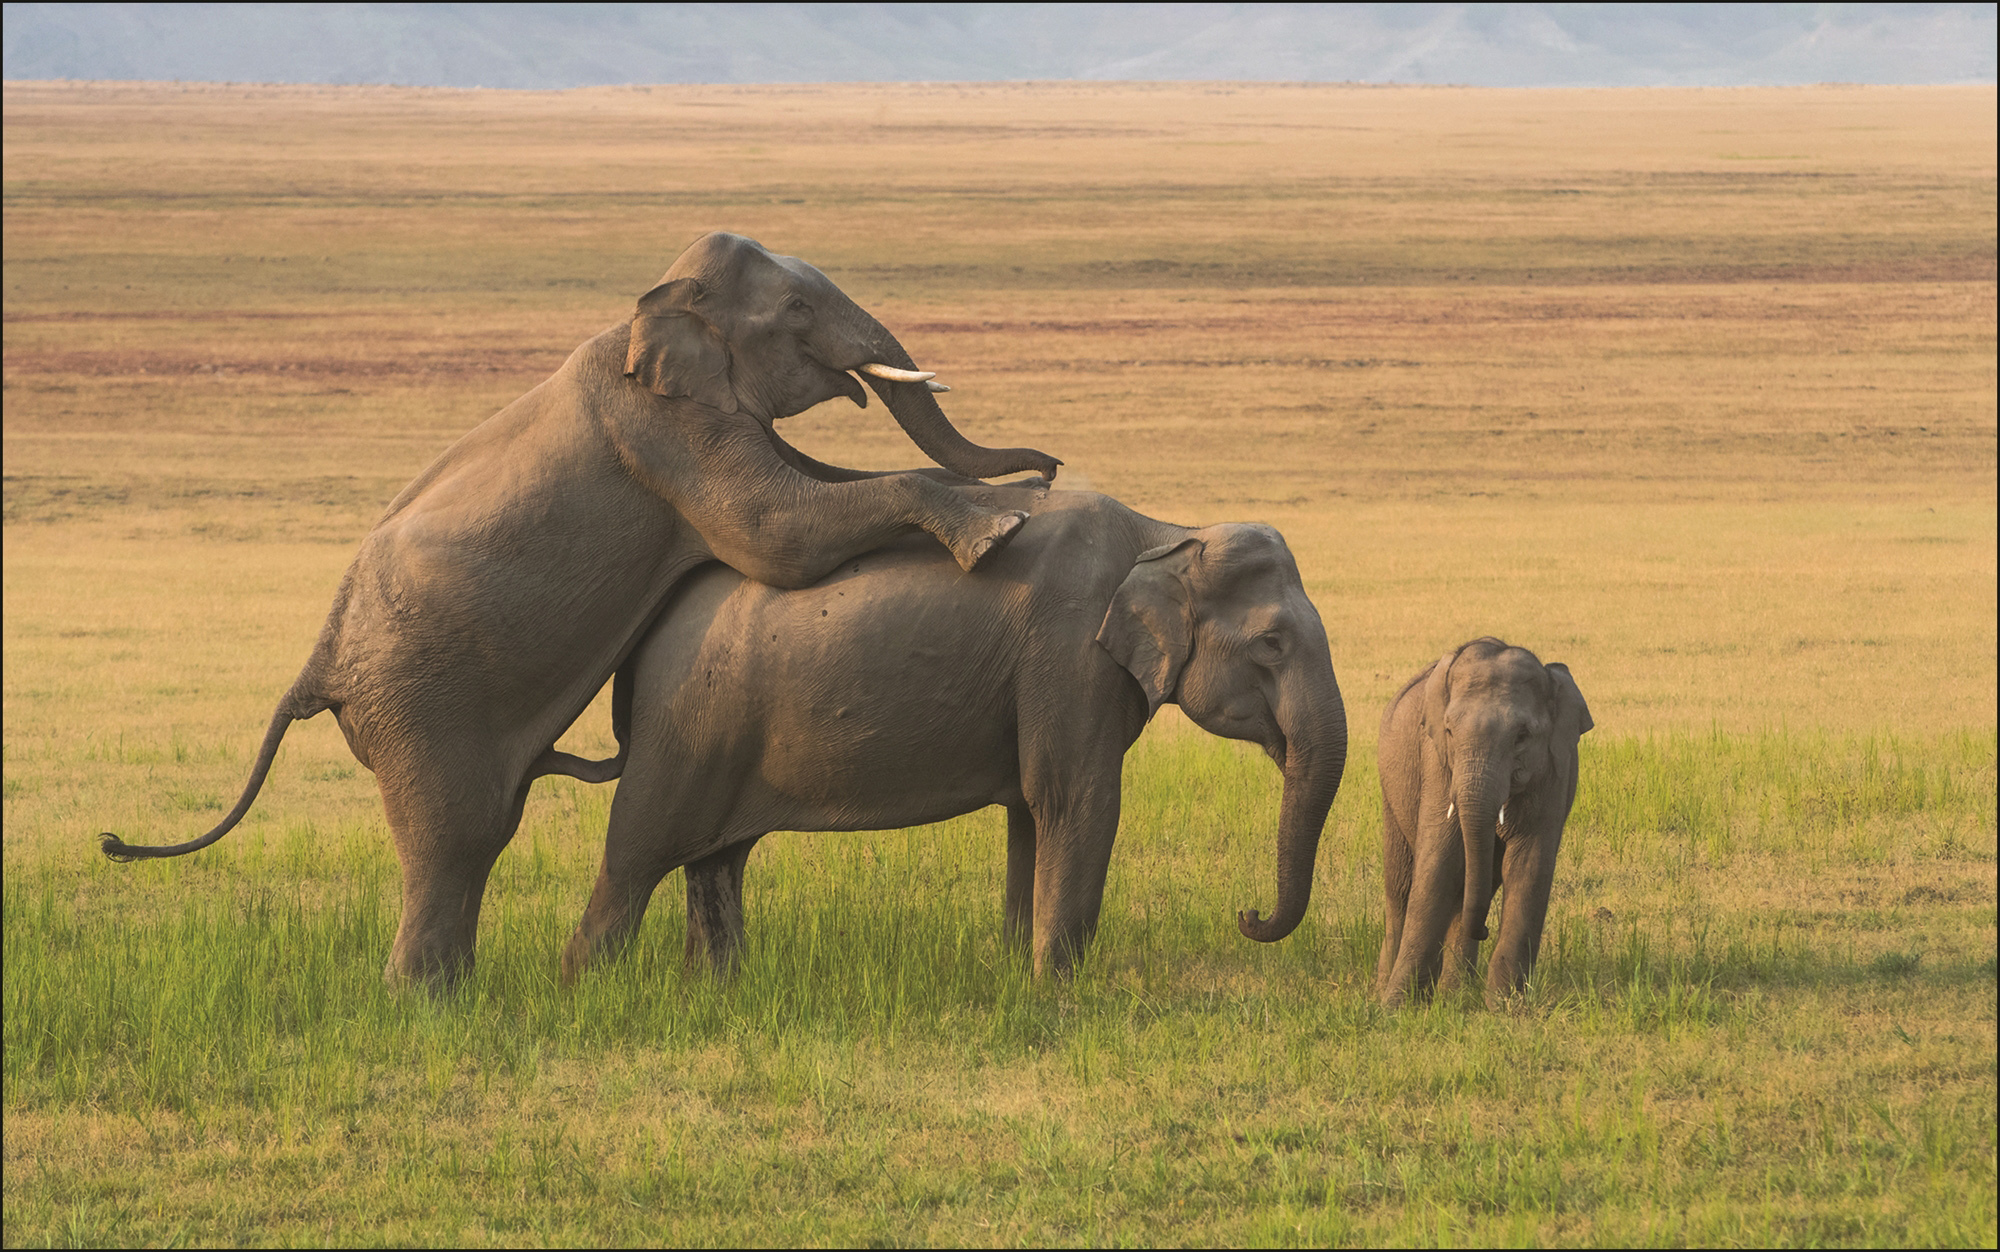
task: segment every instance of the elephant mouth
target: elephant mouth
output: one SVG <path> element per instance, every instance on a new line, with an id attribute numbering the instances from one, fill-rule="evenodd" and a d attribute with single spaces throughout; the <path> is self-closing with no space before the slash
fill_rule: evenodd
<path id="1" fill-rule="evenodd" d="M 849 370 L 839 370 L 841 392 L 862 408 L 867 408 L 866 391 L 855 374 L 864 374 L 884 381 L 900 383 L 922 383 L 931 393 L 946 393 L 952 389 L 947 385 L 936 381 L 934 372 L 902 369 L 877 362 L 868 362 Z"/>
<path id="2" fill-rule="evenodd" d="M 936 381 L 934 372 L 902 369 L 877 362 L 869 362 L 850 368 L 842 368 L 831 365 L 815 356 L 810 358 L 814 364 L 831 376 L 836 393 L 845 396 L 862 409 L 868 407 L 867 390 L 856 375 L 863 374 L 886 381 L 901 383 L 923 383 L 928 391 L 935 393 L 946 393 L 952 389 L 947 385 Z"/>
<path id="3" fill-rule="evenodd" d="M 868 405 L 866 390 L 854 375 L 844 370 L 831 370 L 827 370 L 838 380 L 836 384 L 840 394 L 849 399 L 859 407 L 865 409 Z"/>

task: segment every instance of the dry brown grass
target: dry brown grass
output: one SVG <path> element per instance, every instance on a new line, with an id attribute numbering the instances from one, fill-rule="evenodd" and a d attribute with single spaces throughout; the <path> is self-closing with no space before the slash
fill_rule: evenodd
<path id="1" fill-rule="evenodd" d="M 238 538 L 230 563 L 263 561 L 262 536 L 325 538 L 311 576 L 329 588 L 376 507 L 453 437 L 547 374 L 576 342 L 619 316 L 689 237 L 725 225 L 819 263 L 957 386 L 951 412 L 976 439 L 1046 446 L 1083 482 L 1177 520 L 1264 518 L 1286 530 L 1319 597 L 1356 704 L 1374 708 L 1402 676 L 1464 636 L 1495 630 L 1572 662 L 1606 726 L 1984 726 L 1994 721 L 1994 127 L 1991 89 L 1528 92 L 1266 86 L 904 86 L 608 89 L 558 94 L 13 83 L 6 88 L 6 439 L 10 633 L 66 630 L 64 601 L 40 594 L 66 561 L 185 535 Z M 819 455 L 866 465 L 910 464 L 917 455 L 880 414 L 841 406 L 794 418 L 791 435 Z M 309 639 L 323 595 L 283 608 L 286 637 Z M 253 686 L 274 691 L 296 660 L 278 648 Z"/>

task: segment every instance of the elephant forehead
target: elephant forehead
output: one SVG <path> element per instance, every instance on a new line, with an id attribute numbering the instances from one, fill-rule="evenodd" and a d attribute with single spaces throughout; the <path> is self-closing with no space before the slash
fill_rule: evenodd
<path id="1" fill-rule="evenodd" d="M 1546 695 L 1546 677 L 1538 661 L 1524 649 L 1510 648 L 1505 651 L 1461 662 L 1453 667 L 1451 678 L 1455 696 L 1478 694 L 1511 701 Z"/>
<path id="2" fill-rule="evenodd" d="M 833 288 L 831 281 L 813 265 L 799 258 L 775 254 L 768 254 L 771 260 L 800 287 L 810 289 Z"/>
<path id="3" fill-rule="evenodd" d="M 1219 556 L 1235 562 L 1273 561 L 1285 565 L 1291 565 L 1291 554 L 1281 534 L 1274 528 L 1262 523 L 1224 523 L 1210 527 L 1204 534 L 1204 541 L 1208 546 L 1204 559 L 1212 559 Z"/>
<path id="4" fill-rule="evenodd" d="M 1266 583 L 1272 580 L 1281 585 L 1297 585 L 1299 578 L 1295 562 L 1281 535 L 1272 527 L 1256 523 L 1230 523 L 1209 528 L 1203 534 L 1205 546 L 1199 561 L 1212 590 L 1237 589 L 1247 581 Z"/>
<path id="5" fill-rule="evenodd" d="M 688 277 L 717 280 L 732 276 L 747 262 L 756 258 L 770 258 L 771 254 L 755 240 L 728 232 L 716 231 L 703 236 L 692 243 L 676 258 L 662 278 L 662 282 Z"/>

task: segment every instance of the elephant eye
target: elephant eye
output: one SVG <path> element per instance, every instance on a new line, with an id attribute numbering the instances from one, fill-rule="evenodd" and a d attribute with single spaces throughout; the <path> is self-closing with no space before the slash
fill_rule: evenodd
<path id="1" fill-rule="evenodd" d="M 1285 643 L 1283 636 L 1276 631 L 1263 633 L 1254 641 L 1253 648 L 1259 660 L 1267 662 L 1276 661 L 1284 655 Z"/>

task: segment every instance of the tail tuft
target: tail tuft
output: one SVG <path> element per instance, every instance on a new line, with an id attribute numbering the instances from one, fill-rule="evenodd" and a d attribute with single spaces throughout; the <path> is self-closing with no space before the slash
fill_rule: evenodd
<path id="1" fill-rule="evenodd" d="M 106 857 L 115 862 L 125 863 L 140 859 L 131 848 L 117 836 L 109 832 L 102 832 L 99 837 L 101 841 L 101 850 Z"/>

